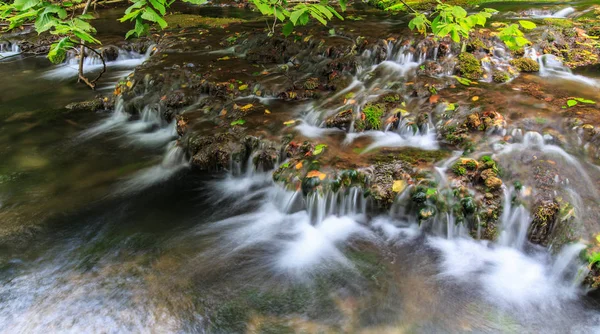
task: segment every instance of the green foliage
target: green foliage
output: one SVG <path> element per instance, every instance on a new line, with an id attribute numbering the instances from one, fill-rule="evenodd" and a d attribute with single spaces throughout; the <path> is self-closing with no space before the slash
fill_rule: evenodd
<path id="1" fill-rule="evenodd" d="M 119 19 L 121 22 L 130 21 L 135 22 L 135 27 L 128 32 L 127 31 L 126 38 L 133 36 L 139 37 L 148 33 L 151 24 L 157 23 L 164 30 L 168 25 L 164 18 L 164 16 L 174 0 L 132 0 L 133 4 L 125 10 L 124 16 Z M 184 2 L 195 4 L 204 4 L 208 0 L 181 0 Z"/>
<path id="2" fill-rule="evenodd" d="M 592 100 L 585 99 L 580 97 L 575 97 L 568 100 L 567 101 L 567 106 L 563 106 L 562 108 L 573 107 L 580 103 L 589 104 L 595 104 L 596 102 Z"/>
<path id="3" fill-rule="evenodd" d="M 314 155 L 318 155 L 322 153 L 323 151 L 327 146 L 326 144 L 320 144 L 316 145 L 314 150 L 312 154 Z"/>
<path id="4" fill-rule="evenodd" d="M 87 14 L 69 15 L 69 12 L 74 5 L 82 3 L 84 0 L 76 0 L 60 2 L 55 2 L 39 0 L 17 0 L 12 3 L 0 2 L 0 22 L 4 21 L 8 23 L 8 31 L 20 27 L 25 24 L 33 23 L 35 30 L 39 33 L 46 32 L 63 37 L 62 39 L 51 46 L 48 56 L 49 60 L 55 63 L 64 61 L 67 49 L 79 44 L 79 40 L 94 44 L 101 44 L 93 35 L 97 31 L 88 21 L 94 19 L 93 15 Z"/>
<path id="5" fill-rule="evenodd" d="M 525 39 L 523 32 L 519 28 L 519 26 L 527 30 L 531 30 L 536 28 L 535 23 L 528 21 L 520 20 L 518 25 L 516 24 L 504 25 L 504 27 L 499 28 L 498 38 L 502 40 L 511 50 L 518 50 L 531 43 L 526 37 Z"/>
<path id="6" fill-rule="evenodd" d="M 243 119 L 239 119 L 237 120 L 236 120 L 232 122 L 231 121 L 231 126 L 242 125 L 243 125 L 247 122 Z"/>
<path id="7" fill-rule="evenodd" d="M 596 263 L 600 263 L 600 252 L 595 252 L 588 256 L 588 262 L 590 266 L 594 266 Z"/>
<path id="8" fill-rule="evenodd" d="M 426 33 L 429 27 L 434 35 L 439 38 L 450 36 L 453 41 L 458 43 L 463 38 L 468 38 L 470 32 L 477 26 L 485 26 L 487 20 L 496 10 L 487 8 L 480 12 L 470 15 L 460 6 L 455 6 L 443 3 L 439 1 L 434 13 L 435 17 L 430 21 L 426 15 L 422 13 L 416 13 L 414 18 L 409 23 L 410 30 L 416 30 L 421 33 Z"/>
<path id="9" fill-rule="evenodd" d="M 0 22 L 8 22 L 8 31 L 17 28 L 24 24 L 33 23 L 35 30 L 39 33 L 46 32 L 63 37 L 57 42 L 52 44 L 47 58 L 56 63 L 64 61 L 68 49 L 76 46 L 81 41 L 93 44 L 101 44 L 99 40 L 94 37 L 96 30 L 88 21 L 95 18 L 90 14 L 77 14 L 76 5 L 84 4 L 84 0 L 59 1 L 33 0 L 16 0 L 11 2 L 0 1 Z M 310 16 L 325 25 L 335 16 L 343 20 L 340 14 L 324 0 L 317 4 L 308 4 L 302 3 L 296 4 L 288 10 L 288 0 L 252 0 L 255 6 L 265 15 L 272 15 L 281 22 L 288 20 L 288 24 L 284 27 L 283 31 L 286 36 L 292 32 L 294 26 L 307 24 Z M 126 38 L 134 36 L 139 37 L 148 33 L 151 25 L 156 23 L 162 30 L 169 26 L 164 17 L 168 10 L 175 0 L 131 0 L 132 4 L 126 9 L 123 16 L 119 20 L 123 22 L 127 21 L 134 22 L 134 28 L 127 32 Z M 208 0 L 180 0 L 192 4 L 203 4 Z M 345 12 L 346 0 L 341 0 L 338 5 Z"/>

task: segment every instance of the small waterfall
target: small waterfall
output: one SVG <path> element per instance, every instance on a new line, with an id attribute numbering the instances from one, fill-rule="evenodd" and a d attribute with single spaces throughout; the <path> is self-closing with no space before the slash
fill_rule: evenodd
<path id="1" fill-rule="evenodd" d="M 108 131 L 110 131 L 119 127 L 126 123 L 129 119 L 130 115 L 125 112 L 125 103 L 122 97 L 118 96 L 115 102 L 114 110 L 110 116 L 96 125 L 84 131 L 80 134 L 80 138 L 89 139 L 97 136 Z"/>
<path id="2" fill-rule="evenodd" d="M 189 162 L 185 150 L 177 144 L 177 141 L 173 141 L 167 145 L 161 164 L 148 168 L 139 172 L 121 185 L 117 191 L 117 193 L 128 193 L 140 191 L 148 187 L 167 180 L 182 169 L 189 167 Z"/>
<path id="3" fill-rule="evenodd" d="M 537 61 L 540 67 L 539 72 L 540 76 L 549 77 L 578 82 L 585 85 L 600 88 L 600 80 L 589 78 L 583 75 L 573 74 L 571 70 L 562 63 L 556 56 L 549 54 L 539 54 L 535 49 L 530 47 L 525 49 L 525 56 L 529 58 Z"/>
<path id="4" fill-rule="evenodd" d="M 0 61 L 4 58 L 10 57 L 21 53 L 21 50 L 18 44 L 9 42 L 0 42 Z"/>
<path id="5" fill-rule="evenodd" d="M 576 11 L 573 7 L 569 7 L 562 9 L 551 15 L 551 17 L 556 18 L 565 18 Z"/>
<path id="6" fill-rule="evenodd" d="M 503 194 L 504 196 L 502 214 L 500 218 L 500 234 L 497 243 L 503 246 L 514 248 L 518 250 L 522 250 L 527 240 L 527 234 L 531 220 L 530 214 L 524 207 L 520 205 L 513 207 L 512 202 L 512 195 L 510 190 L 503 186 Z"/>
<path id="7" fill-rule="evenodd" d="M 528 131 L 523 136 L 522 142 L 516 142 L 502 146 L 496 154 L 499 155 L 509 155 L 516 152 L 533 151 L 538 151 L 547 154 L 561 157 L 566 162 L 577 170 L 579 176 L 584 180 L 585 185 L 595 198 L 599 198 L 600 196 L 598 189 L 593 185 L 595 184 L 582 164 L 574 157 L 565 151 L 560 147 L 552 144 L 548 144 L 544 138 L 540 133 L 533 131 Z"/>
<path id="8" fill-rule="evenodd" d="M 306 201 L 306 206 L 309 216 L 314 223 L 317 224 L 321 222 L 327 217 L 335 215 L 342 216 L 349 215 L 353 216 L 355 215 L 366 214 L 367 201 L 364 197 L 361 189 L 357 187 L 352 187 L 342 192 L 325 191 L 325 193 L 315 192 L 308 194 Z"/>
<path id="9" fill-rule="evenodd" d="M 554 12 L 552 10 L 542 9 L 533 9 L 525 11 L 522 15 L 526 17 L 537 18 L 539 19 L 544 18 L 565 18 L 574 13 L 576 9 L 572 7 L 567 7 Z"/>
<path id="10" fill-rule="evenodd" d="M 150 56 L 153 51 L 154 47 L 149 47 L 145 54 L 138 53 L 121 49 L 115 47 L 115 52 L 119 55 L 113 60 L 105 60 L 107 68 L 120 68 L 131 69 L 143 63 Z M 47 79 L 65 79 L 77 76 L 79 63 L 79 56 L 73 52 L 68 54 L 68 56 L 64 63 L 46 72 L 43 77 Z M 88 73 L 102 70 L 103 64 L 101 58 L 94 53 L 91 53 L 84 58 L 84 73 Z M 125 76 L 121 71 L 119 74 L 119 78 Z"/>

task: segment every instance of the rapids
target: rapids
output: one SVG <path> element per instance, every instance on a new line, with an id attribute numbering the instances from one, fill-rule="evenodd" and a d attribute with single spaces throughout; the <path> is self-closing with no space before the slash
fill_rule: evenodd
<path id="1" fill-rule="evenodd" d="M 130 103 L 118 95 L 112 109 L 93 112 L 66 112 L 65 104 L 92 99 L 96 93 L 74 84 L 75 55 L 55 66 L 38 57 L 23 57 L 15 44 L 0 44 L 0 71 L 7 80 L 0 80 L 0 139 L 0 333 L 488 333 L 600 333 L 600 303 L 582 284 L 590 268 L 581 255 L 589 240 L 572 241 L 561 246 L 534 244 L 528 235 L 535 212 L 528 204 L 535 195 L 534 164 L 543 161 L 552 166 L 542 174 L 554 186 L 547 191 L 569 203 L 574 227 L 598 226 L 600 169 L 589 152 L 594 144 L 579 123 L 566 128 L 557 115 L 540 120 L 537 113 L 547 107 L 522 95 L 507 84 L 495 85 L 490 78 L 495 69 L 508 69 L 511 56 L 498 44 L 483 69 L 490 75 L 473 85 L 434 93 L 461 106 L 458 113 L 481 112 L 468 104 L 474 94 L 491 105 L 505 101 L 506 118 L 481 132 L 469 157 L 494 159 L 502 170 L 501 207 L 494 241 L 483 240 L 479 216 L 459 217 L 452 199 L 431 218 L 421 222 L 410 198 L 420 183 L 407 183 L 394 195 L 390 209 L 380 210 L 366 189 L 353 185 L 335 190 L 325 188 L 307 193 L 303 187 L 291 188 L 273 180 L 273 171 L 291 162 L 278 146 L 271 167 L 258 162 L 268 146 L 258 144 L 220 170 L 198 171 L 187 146 L 191 140 L 177 132 L 183 119 L 166 115 L 171 111 L 146 79 Z M 452 168 L 465 154 L 462 149 L 452 151 L 445 140 L 443 115 L 449 111 L 447 102 L 428 109 L 424 120 L 415 113 L 431 104 L 407 88 L 429 61 L 441 64 L 434 79 L 451 83 L 457 55 L 450 53 L 438 58 L 438 51 L 422 52 L 406 47 L 406 40 L 387 41 L 361 54 L 347 86 L 311 100 L 290 101 L 258 92 L 236 99 L 234 105 L 261 104 L 260 123 L 274 117 L 284 130 L 263 131 L 263 137 L 294 134 L 324 144 L 341 161 L 351 153 L 361 171 L 369 158 L 407 151 L 409 155 L 441 153 L 430 165 L 415 158 L 415 165 L 428 166 L 429 191 L 445 196 L 461 185 Z M 550 91 L 577 91 L 584 96 L 598 96 L 599 78 L 573 72 L 556 59 L 529 47 L 524 55 L 540 63 L 540 73 L 510 77 L 519 86 L 527 79 Z M 100 90 L 112 90 L 117 82 L 131 80 L 130 72 L 153 57 L 153 46 L 144 55 L 120 48 L 100 84 Z M 355 126 L 366 108 L 384 94 L 395 94 L 404 101 L 394 121 L 363 131 Z M 163 58 L 222 64 L 222 55 L 243 58 L 247 55 L 233 47 L 205 49 L 189 54 L 174 52 Z M 184 116 L 204 114 L 207 95 L 197 96 L 179 112 Z M 529 9 L 528 16 L 568 17 L 577 9 L 565 6 L 551 10 Z M 347 110 L 354 116 L 347 129 L 326 126 L 330 117 Z M 391 31 L 398 22 L 385 22 L 369 14 L 355 25 L 381 24 Z M 243 9 L 210 7 L 204 13 L 245 16 Z M 216 135 L 217 123 L 201 118 L 195 130 Z M 102 65 L 94 56 L 86 59 L 86 69 L 94 74 Z M 222 28 L 209 38 L 227 38 Z M 158 72 L 171 70 L 160 61 Z M 470 195 L 476 191 L 463 184 Z"/>

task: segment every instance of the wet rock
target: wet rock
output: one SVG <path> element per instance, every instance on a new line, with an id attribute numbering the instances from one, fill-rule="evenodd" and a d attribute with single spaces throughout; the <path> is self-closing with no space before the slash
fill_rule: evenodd
<path id="1" fill-rule="evenodd" d="M 350 109 L 339 112 L 326 120 L 326 126 L 329 128 L 337 128 L 345 130 L 349 129 L 353 119 L 353 111 Z"/>
<path id="2" fill-rule="evenodd" d="M 469 129 L 474 130 L 479 130 L 482 124 L 482 123 L 478 114 L 476 113 L 475 113 L 467 116 L 466 124 Z"/>
<path id="3" fill-rule="evenodd" d="M 255 155 L 253 159 L 253 163 L 257 170 L 264 171 L 268 171 L 274 169 L 279 157 L 279 153 L 277 149 L 273 147 L 269 147 L 260 151 Z"/>
<path id="4" fill-rule="evenodd" d="M 528 58 L 518 58 L 510 61 L 510 64 L 518 69 L 519 71 L 524 72 L 535 72 L 539 71 L 540 68 L 538 62 L 532 59 Z"/>
<path id="5" fill-rule="evenodd" d="M 528 237 L 531 242 L 547 246 L 554 228 L 558 212 L 560 208 L 559 204 L 554 199 L 549 201 L 541 201 L 537 203 L 534 208 L 534 217 L 528 232 Z"/>
<path id="6" fill-rule="evenodd" d="M 369 186 L 368 188 L 371 196 L 379 208 L 386 209 L 390 207 L 398 193 L 394 192 L 393 185 L 395 180 L 410 180 L 410 176 L 411 168 L 402 161 L 390 161 L 392 162 L 379 163 L 361 171 L 367 176 Z"/>
<path id="7" fill-rule="evenodd" d="M 417 74 L 420 75 L 428 76 L 432 77 L 439 76 L 443 73 L 444 69 L 443 68 L 438 62 L 432 61 L 425 61 L 417 70 Z"/>
<path id="8" fill-rule="evenodd" d="M 68 104 L 65 108 L 70 112 L 94 112 L 105 108 L 104 107 L 103 99 L 99 98 L 94 98 L 96 99 L 80 102 L 76 102 Z"/>
<path id="9" fill-rule="evenodd" d="M 458 57 L 457 71 L 461 76 L 471 80 L 478 80 L 483 77 L 484 72 L 480 62 L 475 56 L 469 53 L 463 52 Z"/>
<path id="10" fill-rule="evenodd" d="M 200 135 L 190 138 L 187 145 L 189 154 L 192 156 L 191 162 L 193 166 L 201 170 L 216 170 L 229 168 L 232 162 L 242 164 L 247 158 L 248 153 L 246 147 L 237 134 L 229 133 L 224 133 L 215 135 Z"/>
<path id="11" fill-rule="evenodd" d="M 102 56 L 106 62 L 111 61 L 113 61 L 117 59 L 119 55 L 119 49 L 115 46 L 108 46 L 103 48 L 102 47 L 101 54 Z"/>

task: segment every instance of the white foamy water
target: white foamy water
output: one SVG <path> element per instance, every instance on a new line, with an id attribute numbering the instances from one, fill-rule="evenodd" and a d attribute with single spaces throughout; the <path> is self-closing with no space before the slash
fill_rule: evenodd
<path id="1" fill-rule="evenodd" d="M 153 47 L 149 47 L 147 52 L 144 54 L 140 54 L 132 51 L 128 51 L 120 49 L 117 59 L 110 61 L 106 61 L 107 70 L 117 70 L 125 68 L 132 69 L 147 60 L 152 53 Z M 46 79 L 66 79 L 78 76 L 79 58 L 75 57 L 69 57 L 63 64 L 59 65 L 52 69 L 45 72 L 42 77 Z M 93 54 L 84 59 L 84 74 L 99 71 L 103 68 L 102 60 L 97 55 Z"/>
<path id="2" fill-rule="evenodd" d="M 438 221 L 443 227 L 430 229 L 426 234 L 415 222 L 397 220 L 385 215 L 368 219 L 366 201 L 357 187 L 338 193 L 329 192 L 309 194 L 305 199 L 300 192 L 290 192 L 261 180 L 262 187 L 256 183 L 256 175 L 252 175 L 247 182 L 238 181 L 234 186 L 232 177 L 211 184 L 213 190 L 233 197 L 244 196 L 245 200 L 235 201 L 234 207 L 241 207 L 244 201 L 254 201 L 249 207 L 250 212 L 237 215 L 204 226 L 197 232 L 203 235 L 216 235 L 215 246 L 206 256 L 226 259 L 251 255 L 253 264 L 276 275 L 306 279 L 319 272 L 335 271 L 341 268 L 354 269 L 353 263 L 344 253 L 356 241 L 374 243 L 384 248 L 416 242 L 440 253 L 437 279 L 441 282 L 471 286 L 487 302 L 503 307 L 534 308 L 543 309 L 557 307 L 566 302 L 577 300 L 583 293 L 580 286 L 584 266 L 577 257 L 584 246 L 580 244 L 566 245 L 556 257 L 540 247 L 525 247 L 528 243 L 526 234 L 531 217 L 523 206 L 512 206 L 508 190 L 504 213 L 499 224 L 500 237 L 497 242 L 473 240 L 464 228 L 455 224 L 452 215 Z M 425 234 L 424 244 L 416 238 Z M 395 254 L 394 256 L 413 256 L 409 254 Z M 403 200 L 410 201 L 410 195 Z M 226 189 L 233 186 L 234 190 Z"/>
<path id="3" fill-rule="evenodd" d="M 402 123 L 397 130 L 377 131 L 368 131 L 357 133 L 350 133 L 346 136 L 345 143 L 350 143 L 361 137 L 368 137 L 372 139 L 372 143 L 367 146 L 363 152 L 365 153 L 380 147 L 413 147 L 425 150 L 437 150 L 439 147 L 436 137 L 435 127 L 426 125 L 426 130 L 422 131 L 414 126 L 408 124 Z"/>
<path id="4" fill-rule="evenodd" d="M 589 86 L 600 88 L 600 80 L 572 73 L 572 71 L 561 62 L 556 56 L 549 54 L 540 54 L 533 48 L 526 48 L 525 52 L 525 56 L 537 61 L 540 66 L 539 75 L 545 77 L 552 77 L 565 80 L 577 82 Z"/>
<path id="5" fill-rule="evenodd" d="M 567 300 L 572 300 L 580 296 L 582 292 L 578 287 L 575 275 L 577 271 L 570 273 L 566 279 L 562 270 L 554 270 L 554 267 L 571 266 L 577 259 L 578 253 L 572 250 L 581 251 L 585 246 L 581 245 L 575 245 L 565 248 L 561 254 L 553 261 L 546 253 L 528 255 L 514 248 L 466 239 L 457 239 L 451 240 L 440 238 L 430 238 L 428 242 L 433 247 L 441 251 L 442 257 L 440 277 L 445 278 L 452 278 L 463 284 L 470 284 L 477 283 L 475 290 L 482 288 L 484 296 L 492 302 L 499 303 L 506 307 L 516 306 L 524 308 L 533 306 L 540 307 L 550 307 L 559 305 Z"/>
<path id="6" fill-rule="evenodd" d="M 141 171 L 137 173 L 132 177 L 119 186 L 117 193 L 129 193 L 143 190 L 148 187 L 167 180 L 182 169 L 189 167 L 189 163 L 184 149 L 177 145 L 175 140 L 168 145 L 163 159 L 160 164 Z"/>
<path id="7" fill-rule="evenodd" d="M 0 43 L 0 61 L 4 60 L 2 59 L 4 58 L 8 58 L 17 55 L 21 53 L 20 47 L 16 44 L 10 43 Z"/>

